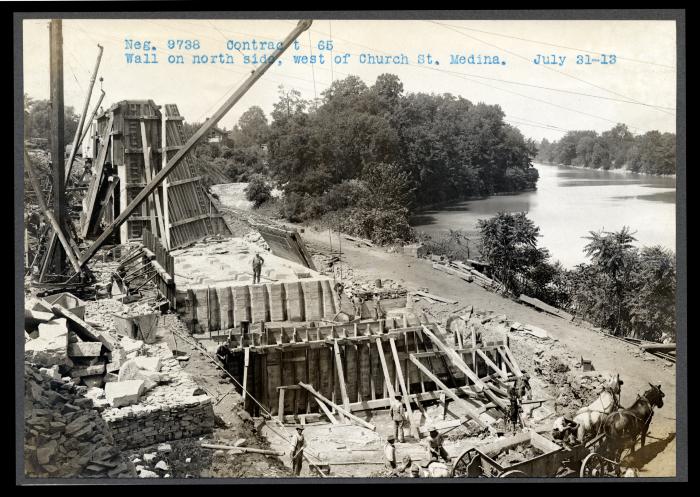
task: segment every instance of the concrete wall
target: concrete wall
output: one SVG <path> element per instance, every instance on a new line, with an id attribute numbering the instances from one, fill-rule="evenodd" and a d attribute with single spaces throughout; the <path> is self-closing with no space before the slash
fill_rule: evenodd
<path id="1" fill-rule="evenodd" d="M 325 279 L 303 279 L 296 281 L 250 285 L 203 287 L 194 287 L 185 291 L 178 291 L 177 304 L 177 311 L 194 333 L 203 333 L 237 327 L 243 321 L 253 322 L 294 321 L 299 322 L 326 319 L 332 319 L 341 309 L 330 280 Z"/>

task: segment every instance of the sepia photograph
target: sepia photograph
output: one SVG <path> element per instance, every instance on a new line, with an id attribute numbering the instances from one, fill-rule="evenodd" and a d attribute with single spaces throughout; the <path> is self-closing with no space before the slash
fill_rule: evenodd
<path id="1" fill-rule="evenodd" d="M 592 481 L 687 481 L 685 130 L 685 12 L 681 10 L 524 11 L 186 12 L 15 12 L 15 251 L 23 267 L 15 267 L 16 484 L 181 483 L 405 482 L 411 478 L 472 482 L 503 478 Z"/>

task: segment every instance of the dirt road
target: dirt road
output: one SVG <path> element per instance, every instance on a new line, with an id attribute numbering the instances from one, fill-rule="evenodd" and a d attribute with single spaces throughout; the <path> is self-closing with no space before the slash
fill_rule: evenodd
<path id="1" fill-rule="evenodd" d="M 365 246 L 343 239 L 341 260 L 353 268 L 354 278 L 360 280 L 391 279 L 402 284 L 410 290 L 427 287 L 431 293 L 458 300 L 455 308 L 466 305 L 473 305 L 475 309 L 490 310 L 518 321 L 543 328 L 576 356 L 591 360 L 596 370 L 619 373 L 624 382 L 621 398 L 623 407 L 630 405 L 636 400 L 636 396 L 649 388 L 649 383 L 661 384 L 665 395 L 665 406 L 655 412 L 645 449 L 638 451 L 635 461 L 640 468 L 640 476 L 674 476 L 676 461 L 676 384 L 675 367 L 663 360 L 640 354 L 637 348 L 620 341 L 605 337 L 595 332 L 521 304 L 450 275 L 434 270 L 429 261 Z M 328 232 L 306 228 L 303 236 L 306 242 L 324 252 L 329 250 Z M 336 240 L 333 248 L 338 249 Z"/>

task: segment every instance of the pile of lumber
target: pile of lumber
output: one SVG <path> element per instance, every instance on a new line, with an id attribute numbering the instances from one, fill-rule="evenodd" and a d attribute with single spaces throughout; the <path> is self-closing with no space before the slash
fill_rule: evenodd
<path id="1" fill-rule="evenodd" d="M 471 266 L 460 261 L 451 261 L 445 264 L 434 262 L 432 266 L 433 268 L 446 273 L 457 276 L 466 281 L 475 283 L 480 286 L 487 289 L 496 289 L 500 286 L 494 279 L 490 278 L 472 267 Z"/>
<path id="2" fill-rule="evenodd" d="M 629 344 L 635 345 L 645 352 L 674 363 L 676 362 L 676 343 L 665 343 L 651 342 L 631 337 L 617 336 L 602 332 L 603 336 L 619 340 Z"/>

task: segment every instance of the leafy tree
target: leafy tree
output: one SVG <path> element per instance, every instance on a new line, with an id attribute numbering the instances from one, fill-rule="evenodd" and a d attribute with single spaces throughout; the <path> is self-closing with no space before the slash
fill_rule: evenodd
<path id="1" fill-rule="evenodd" d="M 480 253 L 492 266 L 494 274 L 504 285 L 507 291 L 515 292 L 518 288 L 517 276 L 526 274 L 547 259 L 549 255 L 546 249 L 537 249 L 537 238 L 539 234 L 539 228 L 527 216 L 525 212 L 513 213 L 499 212 L 496 216 L 486 219 L 481 219 L 477 222 L 481 237 L 480 248 Z"/>
<path id="2" fill-rule="evenodd" d="M 629 310 L 630 327 L 636 337 L 653 341 L 660 341 L 665 335 L 675 339 L 676 322 L 675 314 L 676 278 L 675 257 L 672 252 L 659 246 L 642 248 L 631 278 L 631 291 L 627 292 L 623 303 Z"/>
<path id="3" fill-rule="evenodd" d="M 271 198 L 271 194 L 272 188 L 268 185 L 263 177 L 255 174 L 251 179 L 244 191 L 247 200 L 253 202 L 255 208 L 259 207 Z"/>
<path id="4" fill-rule="evenodd" d="M 635 261 L 636 252 L 632 244 L 636 240 L 628 227 L 624 226 L 619 232 L 590 232 L 590 236 L 585 238 L 591 241 L 584 248 L 586 255 L 592 258 L 593 267 L 603 275 L 603 283 L 602 287 L 610 304 L 610 313 L 605 320 L 614 333 L 622 333 L 626 320 L 624 303 L 624 291 L 628 284 Z"/>

